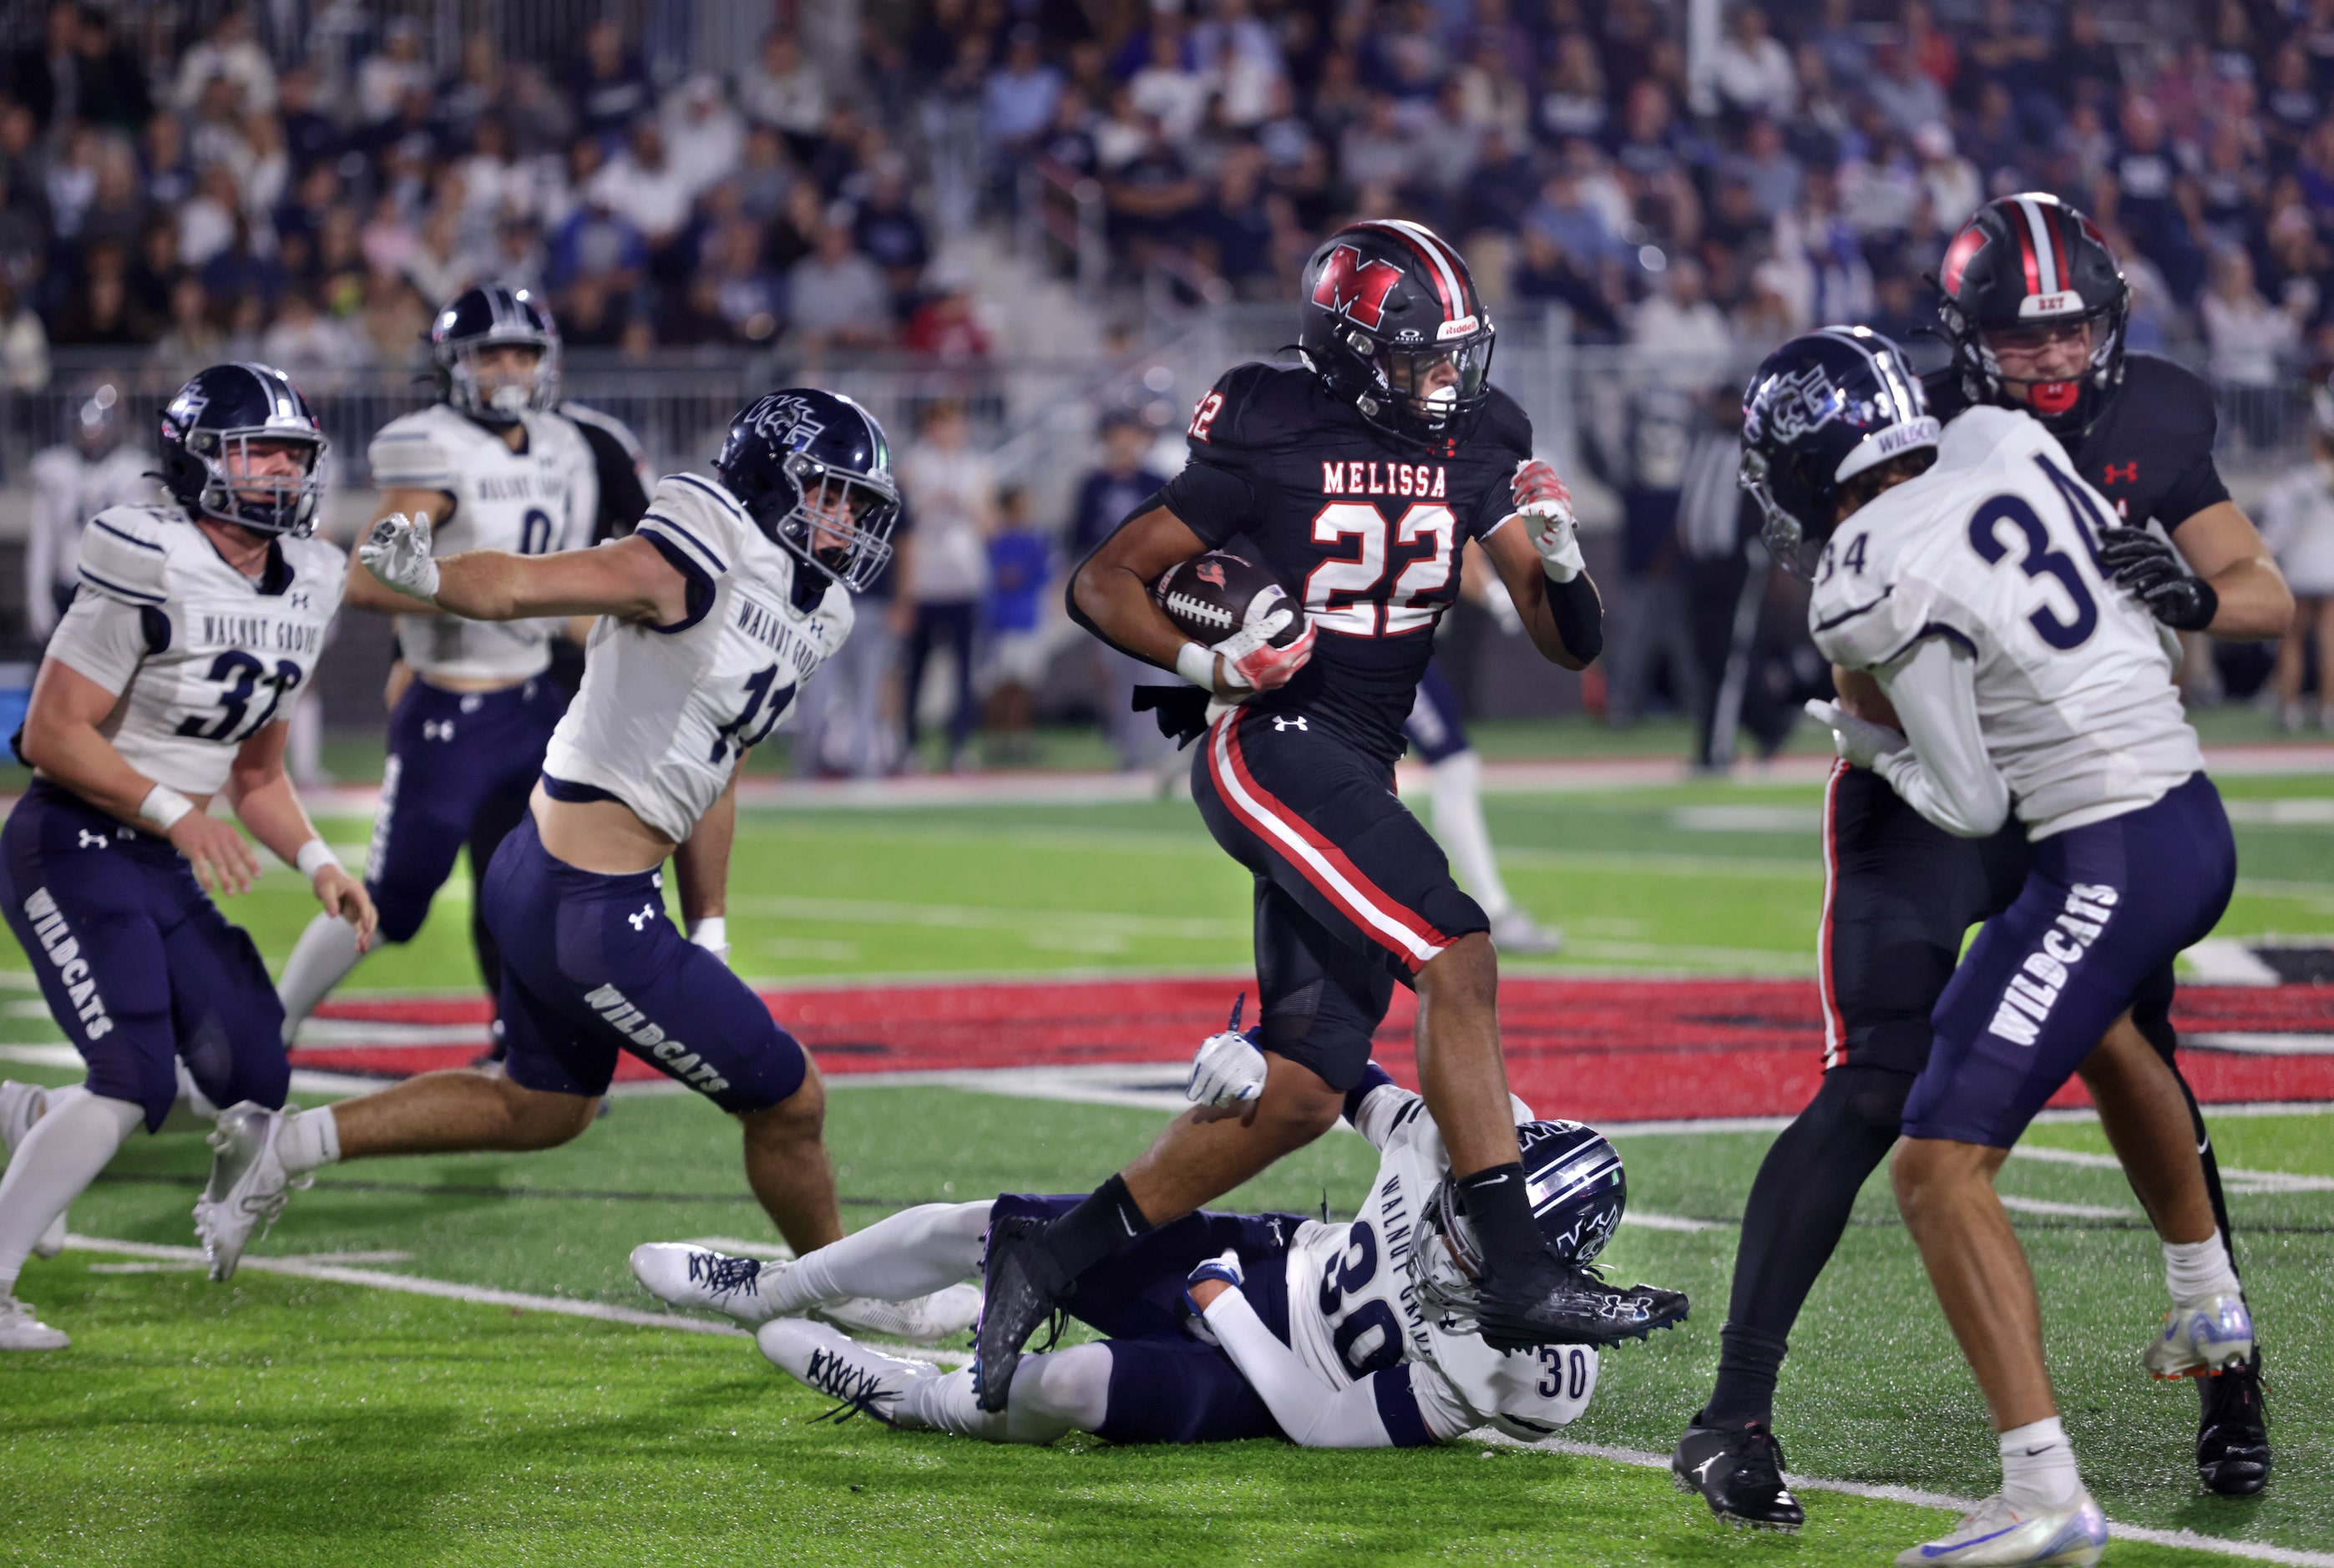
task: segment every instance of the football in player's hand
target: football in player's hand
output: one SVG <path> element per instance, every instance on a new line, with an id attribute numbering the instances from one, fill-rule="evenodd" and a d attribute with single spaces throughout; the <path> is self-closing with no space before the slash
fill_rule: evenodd
<path id="1" fill-rule="evenodd" d="M 1246 626 L 1284 608 L 1293 611 L 1286 625 L 1270 639 L 1271 647 L 1287 647 L 1303 634 L 1306 619 L 1268 569 L 1240 555 L 1215 550 L 1181 562 L 1161 576 L 1152 590 L 1162 610 L 1186 637 L 1210 648 Z"/>

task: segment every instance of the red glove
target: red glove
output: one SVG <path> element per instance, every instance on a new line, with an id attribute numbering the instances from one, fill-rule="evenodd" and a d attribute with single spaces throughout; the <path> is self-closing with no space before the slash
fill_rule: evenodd
<path id="1" fill-rule="evenodd" d="M 1530 511 L 1537 504 L 1553 502 L 1566 513 L 1572 511 L 1573 500 L 1567 487 L 1550 465 L 1543 460 L 1532 459 L 1520 463 L 1511 481 L 1511 503 L 1516 512 Z"/>

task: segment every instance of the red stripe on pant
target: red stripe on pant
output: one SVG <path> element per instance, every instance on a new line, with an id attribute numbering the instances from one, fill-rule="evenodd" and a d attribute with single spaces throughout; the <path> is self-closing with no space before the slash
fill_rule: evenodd
<path id="1" fill-rule="evenodd" d="M 1844 758 L 1837 761 L 1826 786 L 1822 816 L 1823 857 L 1825 879 L 1818 937 L 1818 988 L 1825 1023 L 1823 1065 L 1828 1070 L 1837 1063 L 1846 1046 L 1846 1024 L 1838 1006 L 1833 968 L 1832 944 L 1838 869 L 1835 833 L 1837 798 L 1840 783 L 1850 765 Z"/>
<path id="2" fill-rule="evenodd" d="M 1239 736 L 1239 713 L 1234 712 L 1222 717 L 1209 742 L 1210 775 L 1222 800 L 1249 828 L 1273 847 L 1369 938 L 1390 950 L 1413 972 L 1451 944 L 1452 939 L 1378 888 L 1345 854 L 1257 782 L 1246 765 Z M 1278 829 L 1297 837 L 1336 873 L 1334 879 L 1307 855 L 1292 851 Z M 1390 923 L 1411 934 L 1424 954 L 1386 931 L 1378 921 Z"/>

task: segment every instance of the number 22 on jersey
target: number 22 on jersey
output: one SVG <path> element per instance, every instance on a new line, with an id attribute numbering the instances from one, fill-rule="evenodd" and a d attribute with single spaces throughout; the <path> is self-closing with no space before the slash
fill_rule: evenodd
<path id="1" fill-rule="evenodd" d="M 1312 522 L 1312 540 L 1317 544 L 1356 549 L 1355 556 L 1323 561 L 1307 575 L 1302 599 L 1312 622 L 1326 630 L 1359 637 L 1396 636 L 1432 627 L 1442 605 L 1423 601 L 1450 584 L 1457 537 L 1457 519 L 1449 507 L 1436 504 L 1413 505 L 1393 524 L 1373 504 L 1343 501 L 1324 506 Z M 1391 547 L 1413 547 L 1426 544 L 1429 552 L 1403 563 L 1386 592 Z"/>

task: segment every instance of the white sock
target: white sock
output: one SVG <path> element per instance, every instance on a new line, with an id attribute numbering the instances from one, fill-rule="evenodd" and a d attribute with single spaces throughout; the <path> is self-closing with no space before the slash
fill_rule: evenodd
<path id="1" fill-rule="evenodd" d="M 1479 754 L 1469 748 L 1430 767 L 1434 832 L 1458 869 L 1459 879 L 1491 919 L 1497 919 L 1512 909 L 1512 902 L 1497 869 L 1479 794 L 1482 763 Z"/>
<path id="2" fill-rule="evenodd" d="M 916 1380 L 904 1390 L 895 1414 L 901 1423 L 998 1443 L 1049 1444 L 1071 1430 L 1102 1423 L 1110 1364 L 1107 1344 L 1095 1342 L 1064 1352 L 1027 1355 L 1018 1362 L 1006 1412 L 991 1413 L 979 1409 L 971 1368 Z M 1082 1422 L 1056 1409 L 1066 1397 L 1081 1406 Z M 1086 1397 L 1098 1368 L 1100 1401 Z"/>
<path id="3" fill-rule="evenodd" d="M 2069 1506 L 2083 1489 L 2073 1452 L 2060 1419 L 2053 1417 L 2001 1433 L 1998 1441 L 2004 1472 L 2003 1496 L 2015 1506 L 2030 1511 Z"/>
<path id="4" fill-rule="evenodd" d="M 0 1296 L 12 1295 L 17 1275 L 40 1236 L 104 1168 L 127 1137 L 144 1121 L 144 1110 L 135 1103 L 97 1096 L 80 1086 L 50 1092 L 47 1111 L 24 1138 L 0 1180 Z"/>
<path id="5" fill-rule="evenodd" d="M 888 1301 L 909 1301 L 961 1281 L 979 1268 L 990 1203 L 928 1204 L 903 1210 L 837 1242 L 807 1253 L 765 1280 L 758 1292 L 776 1315 L 791 1315 L 824 1302 L 858 1296 Z"/>
<path id="6" fill-rule="evenodd" d="M 2217 1229 L 2206 1241 L 2191 1244 L 2163 1243 L 2166 1284 L 2175 1305 L 2182 1307 L 2202 1304 L 2215 1295 L 2241 1294 L 2241 1285 L 2235 1275 L 2223 1236 Z"/>
<path id="7" fill-rule="evenodd" d="M 185 1062 L 181 1060 L 175 1063 L 178 1094 L 156 1131 L 168 1132 L 204 1130 L 216 1123 L 220 1109 L 210 1101 L 195 1082 Z"/>
<path id="8" fill-rule="evenodd" d="M 286 1112 L 275 1133 L 275 1153 L 288 1174 L 296 1176 L 341 1159 L 341 1150 L 336 1121 L 330 1106 Z"/>
<path id="9" fill-rule="evenodd" d="M 303 932 L 285 968 L 277 990 L 285 1012 L 282 1040 L 289 1045 L 300 1027 L 323 998 L 351 973 L 359 962 L 354 927 L 343 918 L 318 913 Z"/>

